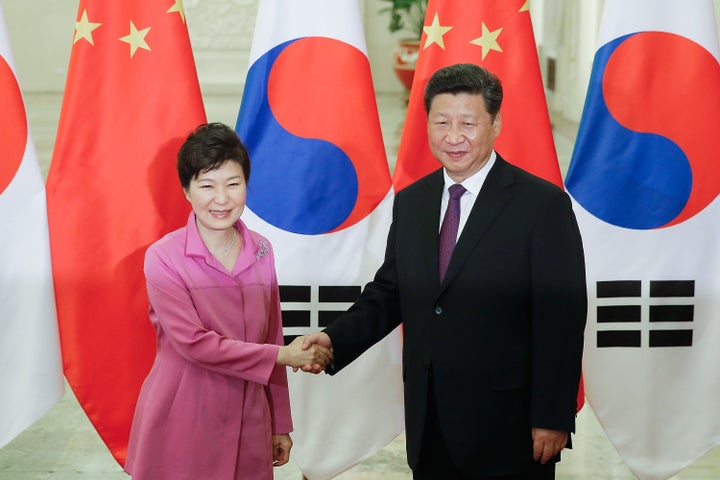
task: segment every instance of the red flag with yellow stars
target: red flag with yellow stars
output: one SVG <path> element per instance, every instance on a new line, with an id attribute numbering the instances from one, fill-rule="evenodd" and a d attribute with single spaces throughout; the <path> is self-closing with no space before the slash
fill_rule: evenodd
<path id="1" fill-rule="evenodd" d="M 440 163 L 431 154 L 428 143 L 426 115 L 423 102 L 425 84 L 437 69 L 456 63 L 476 63 L 497 74 L 503 85 L 504 97 L 501 109 L 502 127 L 494 148 L 504 159 L 563 188 L 563 184 L 554 143 L 544 91 L 530 14 L 527 0 L 480 0 L 461 4 L 457 1 L 428 0 L 424 30 L 392 183 L 396 192 L 440 167 Z M 579 412 L 584 404 L 584 390 L 581 378 L 577 408 Z"/>
<path id="2" fill-rule="evenodd" d="M 432 156 L 428 146 L 425 111 L 423 105 L 423 92 L 428 79 L 437 69 L 456 63 L 476 63 L 497 74 L 503 84 L 504 98 L 501 110 L 502 120 L 501 132 L 496 142 L 496 150 L 508 161 L 560 186 L 562 182 L 547 109 L 528 4 L 527 0 L 478 0 L 471 2 L 429 0 L 417 64 L 393 179 L 394 189 L 398 191 L 439 167 L 439 162 Z"/>
<path id="3" fill-rule="evenodd" d="M 46 186 L 52 261 L 64 372 L 80 404 L 117 461 L 124 464 L 131 422 L 139 389 L 150 368 L 155 354 L 155 337 L 148 318 L 148 305 L 143 270 L 145 247 L 168 232 L 185 224 L 190 209 L 176 176 L 176 153 L 189 132 L 206 119 L 181 0 L 80 0 L 57 137 Z"/>

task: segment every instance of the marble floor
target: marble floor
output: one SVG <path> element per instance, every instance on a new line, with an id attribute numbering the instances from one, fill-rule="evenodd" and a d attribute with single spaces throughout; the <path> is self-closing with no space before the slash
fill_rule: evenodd
<path id="1" fill-rule="evenodd" d="M 69 386 L 62 400 L 46 415 L 13 441 L 0 450 L 0 480 L 119 480 L 128 478 L 109 454 L 79 406 Z M 573 450 L 564 453 L 556 475 L 559 480 L 630 480 L 635 478 L 622 461 L 606 437 L 590 406 L 586 405 L 579 414 Z M 26 94 L 26 103 L 32 133 L 43 173 L 47 173 L 59 115 L 61 98 L 56 94 Z M 411 479 L 411 474 L 405 462 L 404 436 L 400 435 L 383 449 L 370 458 L 337 477 L 341 480 L 392 480 Z M 379 95 L 378 102 L 386 148 L 392 166 L 403 123 L 404 107 L 399 95 Z M 720 448 L 716 448 L 672 479 L 677 480 L 720 480 Z M 241 96 L 206 94 L 205 98 L 208 119 L 234 125 Z M 554 117 L 553 122 L 561 170 L 566 171 L 577 128 L 576 124 Z M 292 463 L 275 470 L 275 478 L 283 480 L 302 480 L 302 473 Z"/>

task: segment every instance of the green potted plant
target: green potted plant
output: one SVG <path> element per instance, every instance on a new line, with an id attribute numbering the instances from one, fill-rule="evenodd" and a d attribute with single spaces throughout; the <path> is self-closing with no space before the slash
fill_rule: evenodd
<path id="1" fill-rule="evenodd" d="M 387 5 L 382 8 L 377 12 L 389 15 L 388 29 L 391 33 L 402 32 L 406 35 L 399 39 L 397 48 L 392 52 L 393 67 L 396 75 L 405 88 L 405 99 L 407 100 L 411 88 L 424 25 L 427 5 L 427 0 L 380 0 Z"/>
<path id="2" fill-rule="evenodd" d="M 423 30 L 424 23 L 427 4 L 427 0 L 381 0 L 382 2 L 390 4 L 379 10 L 379 13 L 388 13 L 390 17 L 388 25 L 388 30 L 392 33 L 400 31 L 408 33 L 411 39 L 420 40 Z"/>

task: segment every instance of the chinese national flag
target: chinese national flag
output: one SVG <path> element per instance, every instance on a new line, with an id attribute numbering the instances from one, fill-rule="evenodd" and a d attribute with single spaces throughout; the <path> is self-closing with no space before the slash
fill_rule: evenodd
<path id="1" fill-rule="evenodd" d="M 117 461 L 123 465 L 137 394 L 155 355 L 155 339 L 149 321 L 142 260 L 147 246 L 164 234 L 185 224 L 189 210 L 175 173 L 176 153 L 190 130 L 206 120 L 181 0 L 80 0 L 68 75 L 56 142 L 46 186 L 52 260 L 64 373 L 84 410 Z"/>
<path id="2" fill-rule="evenodd" d="M 504 96 L 501 110 L 502 128 L 494 148 L 508 161 L 561 187 L 562 180 L 554 144 L 527 0 L 478 0 L 471 2 L 428 0 L 423 34 L 393 179 L 394 189 L 398 191 L 441 166 L 432 155 L 428 146 L 426 116 L 423 104 L 423 94 L 426 83 L 437 69 L 456 63 L 476 63 L 497 74 L 503 85 Z M 584 405 L 584 391 L 581 383 L 578 399 L 578 410 Z"/>

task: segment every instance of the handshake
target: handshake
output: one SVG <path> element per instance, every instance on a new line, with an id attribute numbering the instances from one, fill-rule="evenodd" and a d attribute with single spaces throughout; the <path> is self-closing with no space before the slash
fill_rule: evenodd
<path id="1" fill-rule="evenodd" d="M 299 370 L 315 374 L 322 372 L 333 359 L 332 345 L 329 336 L 321 331 L 313 334 L 296 337 L 291 343 L 286 346 L 280 346 L 276 363 L 292 367 L 295 372 Z"/>

